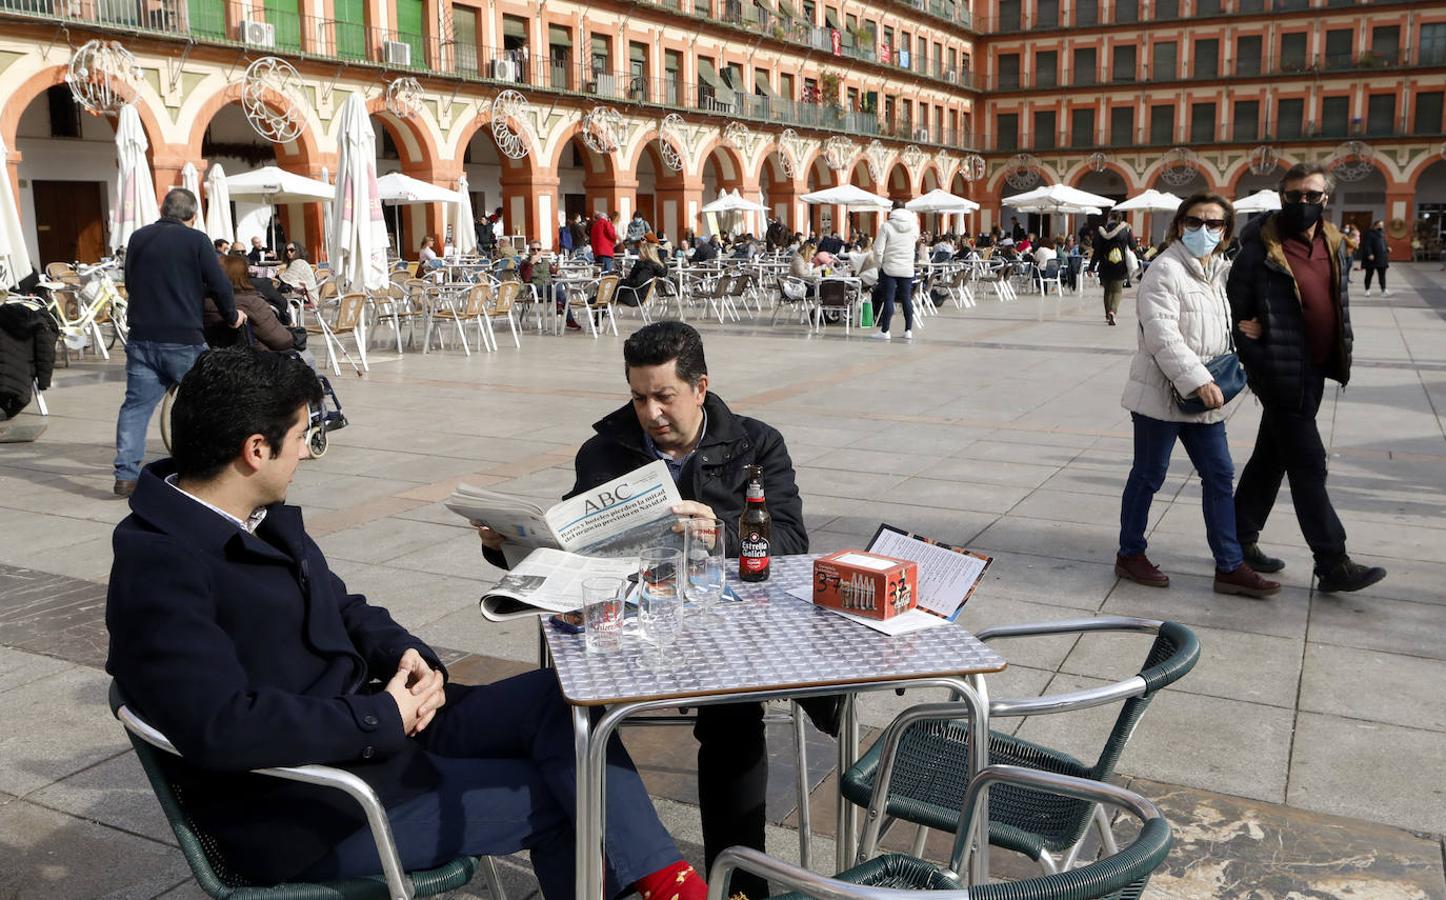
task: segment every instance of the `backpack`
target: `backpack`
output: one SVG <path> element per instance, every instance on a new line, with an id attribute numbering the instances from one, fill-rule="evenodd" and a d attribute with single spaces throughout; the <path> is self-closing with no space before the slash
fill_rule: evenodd
<path id="1" fill-rule="evenodd" d="M 1111 248 L 1107 255 L 1107 260 L 1112 264 L 1119 264 L 1123 262 L 1123 257 L 1121 249 L 1117 246 Z"/>

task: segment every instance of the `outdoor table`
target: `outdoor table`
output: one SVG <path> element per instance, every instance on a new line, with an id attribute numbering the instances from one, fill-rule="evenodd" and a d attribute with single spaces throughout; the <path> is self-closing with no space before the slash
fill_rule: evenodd
<path id="1" fill-rule="evenodd" d="M 583 635 L 562 633 L 549 619 L 543 622 L 544 639 L 567 703 L 572 706 L 577 774 L 576 896 L 581 900 L 599 900 L 604 892 L 605 810 L 606 744 L 624 719 L 654 709 L 845 694 L 838 749 L 840 775 L 858 760 L 858 725 L 854 709 L 855 693 L 909 687 L 949 687 L 969 710 L 971 777 L 988 764 L 988 697 L 982 675 L 1005 669 L 1006 661 L 964 629 L 952 624 L 892 638 L 790 595 L 789 590 L 811 584 L 814 555 L 775 557 L 769 582 L 732 584 L 742 602 L 722 602 L 717 619 L 686 617 L 684 631 L 670 649 L 687 663 L 659 673 L 641 662 L 642 638 L 625 634 L 623 649 L 613 653 L 586 653 Z M 856 840 L 856 812 L 843 801 L 839 802 L 836 864 L 846 868 Z M 979 883 L 988 878 L 987 810 L 980 813 L 970 868 L 970 882 Z M 594 725 L 593 707 L 609 707 Z"/>

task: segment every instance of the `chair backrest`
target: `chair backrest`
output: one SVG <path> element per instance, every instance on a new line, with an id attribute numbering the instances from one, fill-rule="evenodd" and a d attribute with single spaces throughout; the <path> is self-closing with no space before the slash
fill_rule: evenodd
<path id="1" fill-rule="evenodd" d="M 75 276 L 76 272 L 72 264 L 65 262 L 53 262 L 46 265 L 45 272 L 48 280 L 55 281 L 60 281 L 64 279 L 64 276 Z M 78 278 L 75 283 L 79 283 Z"/>
<path id="2" fill-rule="evenodd" d="M 490 309 L 491 315 L 508 315 L 523 286 L 520 281 L 508 281 L 503 283 L 497 288 L 495 300 Z"/>
<path id="3" fill-rule="evenodd" d="M 818 286 L 818 302 L 821 307 L 828 308 L 845 308 L 849 306 L 850 302 L 848 287 L 847 283 L 835 280 L 822 280 Z"/>
<path id="4" fill-rule="evenodd" d="M 340 332 L 354 330 L 359 324 L 368 298 L 366 294 L 361 292 L 354 292 L 343 295 L 340 300 L 335 320 L 331 327 L 333 331 Z"/>
<path id="5" fill-rule="evenodd" d="M 594 305 L 599 308 L 604 307 L 611 303 L 615 296 L 618 285 L 620 281 L 620 277 L 614 274 L 609 274 L 602 277 L 599 281 Z"/>
<path id="6" fill-rule="evenodd" d="M 1053 280 L 1059 278 L 1060 264 L 1058 257 L 1048 260 L 1042 274 L 1042 278 L 1046 280 Z"/>
<path id="7" fill-rule="evenodd" d="M 319 285 L 317 298 L 319 302 L 327 301 L 337 296 L 339 290 L 336 280 L 327 280 Z"/>
<path id="8" fill-rule="evenodd" d="M 487 308 L 494 296 L 494 288 L 491 282 L 481 282 L 468 289 L 466 302 L 459 314 L 466 318 L 475 318 L 485 314 Z"/>

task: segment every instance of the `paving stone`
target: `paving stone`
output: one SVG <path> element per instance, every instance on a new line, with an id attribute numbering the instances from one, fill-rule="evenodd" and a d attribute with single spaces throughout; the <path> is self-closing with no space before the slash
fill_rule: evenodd
<path id="1" fill-rule="evenodd" d="M 1441 733 L 1305 712 L 1298 714 L 1287 801 L 1291 806 L 1373 821 L 1438 835 L 1446 833 L 1446 757 Z"/>
<path id="2" fill-rule="evenodd" d="M 1368 597 L 1360 594 L 1315 594 L 1312 598 L 1310 620 L 1312 641 L 1386 652 L 1403 653 L 1446 661 L 1446 643 L 1439 632 L 1442 620 L 1440 605 Z"/>
<path id="3" fill-rule="evenodd" d="M 124 752 L 32 793 L 25 797 L 28 801 L 113 828 L 147 837 L 159 843 L 176 844 L 176 839 L 134 752 Z"/>
<path id="4" fill-rule="evenodd" d="M 1440 689 L 1446 682 L 1446 661 L 1312 643 L 1306 645 L 1304 671 L 1301 683 L 1300 710 L 1309 711 L 1446 733 L 1446 697 Z"/>
<path id="5" fill-rule="evenodd" d="M 1214 594 L 1212 578 L 1171 573 L 1171 586 L 1165 589 L 1146 587 L 1121 579 L 1101 610 L 1102 614 L 1134 616 L 1179 622 L 1237 632 L 1263 634 L 1286 638 L 1304 636 L 1310 611 L 1310 600 L 1302 589 L 1286 588 L 1269 600 L 1261 601 L 1234 595 Z"/>
<path id="6" fill-rule="evenodd" d="M 46 656 L 0 647 L 0 694 L 26 685 L 34 681 L 63 671 L 74 666 L 70 662 Z"/>
<path id="7" fill-rule="evenodd" d="M 120 726 L 110 715 L 106 700 L 110 679 L 102 671 L 77 666 L 0 694 L 0 718 L 13 725 L 0 733 L 0 791 L 22 796 L 125 751 L 129 745 Z"/>

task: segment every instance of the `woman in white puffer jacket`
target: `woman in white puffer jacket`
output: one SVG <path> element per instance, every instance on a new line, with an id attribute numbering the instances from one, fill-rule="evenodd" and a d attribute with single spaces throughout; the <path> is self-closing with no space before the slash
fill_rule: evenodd
<path id="1" fill-rule="evenodd" d="M 1214 591 L 1262 598 L 1278 592 L 1280 584 L 1263 579 L 1247 565 L 1236 535 L 1233 495 L 1233 468 L 1225 428 L 1224 397 L 1205 363 L 1230 351 L 1232 321 L 1225 285 L 1230 265 L 1223 254 L 1234 229 L 1234 213 L 1228 201 L 1214 194 L 1197 194 L 1181 203 L 1167 235 L 1167 247 L 1149 266 L 1137 292 L 1138 340 L 1121 403 L 1132 414 L 1134 437 L 1133 465 L 1122 496 L 1120 538 L 1115 571 L 1118 576 L 1147 586 L 1168 587 L 1169 580 L 1146 556 L 1145 532 L 1153 497 L 1164 482 L 1176 439 L 1183 443 L 1201 480 L 1207 538 L 1216 564 Z M 1207 408 L 1196 414 L 1181 410 L 1175 395 L 1199 398 Z"/>

